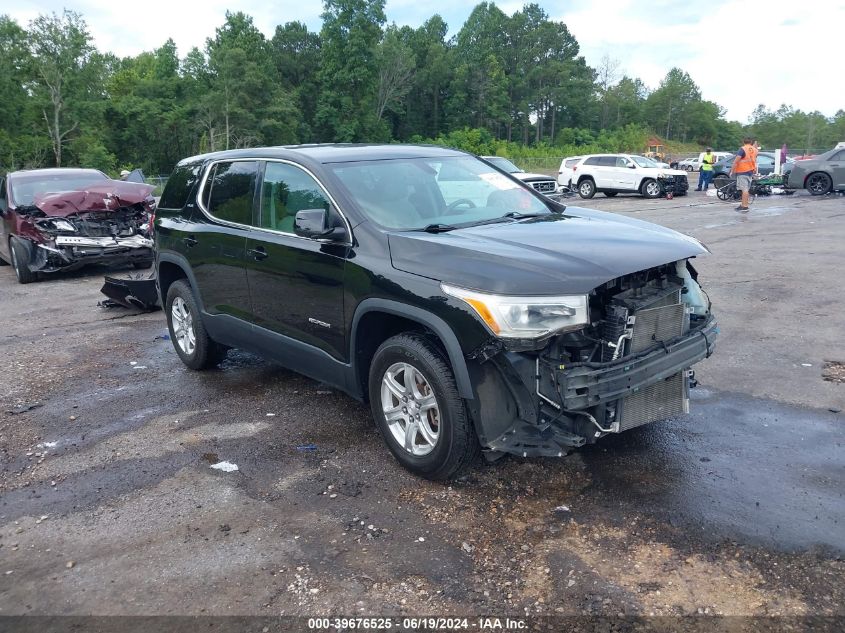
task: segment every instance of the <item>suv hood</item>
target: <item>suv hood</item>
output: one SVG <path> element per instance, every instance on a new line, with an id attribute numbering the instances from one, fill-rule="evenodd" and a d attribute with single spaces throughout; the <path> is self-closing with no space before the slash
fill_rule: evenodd
<path id="1" fill-rule="evenodd" d="M 705 246 L 693 238 L 660 226 L 605 212 L 569 207 L 565 213 L 529 219 L 465 228 L 437 234 L 409 231 L 388 234 L 392 265 L 399 270 L 471 289 L 501 294 L 524 295 L 584 294 L 617 277 L 708 252 Z"/>
<path id="2" fill-rule="evenodd" d="M 662 175 L 681 176 L 687 177 L 689 173 L 684 170 L 675 169 L 658 167 L 639 167 L 638 170 L 658 176 Z"/>
<path id="3" fill-rule="evenodd" d="M 520 180 L 524 181 L 541 180 L 555 180 L 555 178 L 547 175 L 534 173 L 524 172 L 518 172 L 510 174 Z"/>
<path id="4" fill-rule="evenodd" d="M 155 186 L 151 185 L 124 181 L 106 181 L 102 183 L 89 186 L 84 190 L 78 190 L 36 195 L 32 206 L 36 207 L 46 215 L 54 217 L 66 217 L 75 213 L 96 211 L 103 212 L 114 211 L 137 204 L 152 203 L 150 195 Z"/>

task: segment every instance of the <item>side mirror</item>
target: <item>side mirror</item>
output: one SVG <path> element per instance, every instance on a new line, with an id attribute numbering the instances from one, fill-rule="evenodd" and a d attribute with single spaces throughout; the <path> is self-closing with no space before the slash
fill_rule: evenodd
<path id="1" fill-rule="evenodd" d="M 636 169 L 636 164 L 632 163 L 629 163 L 628 166 L 628 168 L 632 169 Z"/>
<path id="2" fill-rule="evenodd" d="M 325 209 L 306 209 L 298 211 L 295 215 L 294 224 L 294 233 L 301 237 L 316 239 L 338 239 L 345 235 L 345 230 L 341 227 L 335 227 L 330 225 L 330 218 L 329 211 Z"/>

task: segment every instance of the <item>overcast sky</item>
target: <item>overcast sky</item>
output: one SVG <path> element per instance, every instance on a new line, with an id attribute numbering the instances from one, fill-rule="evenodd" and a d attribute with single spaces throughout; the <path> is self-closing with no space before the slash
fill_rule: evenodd
<path id="1" fill-rule="evenodd" d="M 673 65 L 686 70 L 700 87 L 704 98 L 726 107 L 728 118 L 745 122 L 759 102 L 774 110 L 784 103 L 806 111 L 818 110 L 828 116 L 845 107 L 845 92 L 842 83 L 845 0 L 770 0 L 764 3 L 747 0 L 705 0 L 684 3 L 673 0 L 539 0 L 540 4 L 553 19 L 564 21 L 575 36 L 588 63 L 595 67 L 605 53 L 621 62 L 621 70 L 655 88 Z M 0 0 L 0 13 L 9 14 L 23 26 L 39 14 L 70 8 L 83 14 L 98 48 L 124 57 L 159 47 L 167 38 L 173 38 L 182 56 L 193 46 L 201 47 L 223 21 L 226 10 L 241 10 L 253 16 L 256 25 L 270 38 L 276 25 L 295 20 L 304 21 L 312 30 L 319 30 L 322 3 L 315 0 L 252 2 L 241 0 L 204 0 L 200 2 L 173 0 L 116 1 L 108 0 Z M 435 12 L 443 16 L 454 35 L 478 1 L 474 0 L 386 0 L 387 21 L 417 27 Z M 509 15 L 523 6 L 524 2 L 505 1 L 496 4 Z"/>

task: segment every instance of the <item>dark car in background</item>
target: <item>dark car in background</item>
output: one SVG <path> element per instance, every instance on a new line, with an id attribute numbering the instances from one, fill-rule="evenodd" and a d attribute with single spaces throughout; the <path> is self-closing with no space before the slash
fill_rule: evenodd
<path id="1" fill-rule="evenodd" d="M 806 189 L 813 195 L 824 195 L 835 190 L 840 191 L 845 189 L 845 149 L 837 148 L 813 158 L 795 161 L 794 165 L 789 175 L 788 186 L 795 189 Z"/>
<path id="2" fill-rule="evenodd" d="M 89 264 L 113 264 L 130 263 L 139 268 L 149 267 L 153 260 L 153 243 L 149 236 L 150 222 L 154 210 L 153 187 L 142 183 L 116 181 L 95 169 L 55 168 L 10 172 L 0 183 L 0 261 L 11 264 L 20 283 L 29 283 L 38 279 L 38 275 L 73 270 Z"/>
<path id="3" fill-rule="evenodd" d="M 605 436 L 688 411 L 690 367 L 712 353 L 718 329 L 690 259 L 708 252 L 697 240 L 665 228 L 622 216 L 560 205 L 473 155 L 431 146 L 314 145 L 236 150 L 187 158 L 177 165 L 161 197 L 155 224 L 157 280 L 175 352 L 190 369 L 204 369 L 218 362 L 230 347 L 248 349 L 369 403 L 377 426 L 395 458 L 414 473 L 433 479 L 449 478 L 471 462 L 480 448 L 490 460 L 507 453 L 523 456 L 559 456 Z"/>
<path id="4" fill-rule="evenodd" d="M 774 152 L 761 151 L 758 155 L 757 160 L 758 173 L 761 175 L 769 175 L 773 173 L 775 169 L 775 156 Z M 714 179 L 720 177 L 729 177 L 736 155 L 732 154 L 723 158 L 714 164 Z M 783 168 L 784 175 L 788 174 L 796 162 L 791 159 L 787 158 Z"/>

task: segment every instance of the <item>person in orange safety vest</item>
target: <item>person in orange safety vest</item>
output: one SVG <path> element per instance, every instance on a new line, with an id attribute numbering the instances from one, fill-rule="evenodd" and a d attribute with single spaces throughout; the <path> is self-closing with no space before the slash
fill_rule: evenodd
<path id="1" fill-rule="evenodd" d="M 757 171 L 757 161 L 758 149 L 754 139 L 750 137 L 743 138 L 743 145 L 736 154 L 730 175 L 736 177 L 737 183 L 737 187 L 741 193 L 741 204 L 735 210 L 742 212 L 748 212 L 749 194 L 753 176 Z"/>

